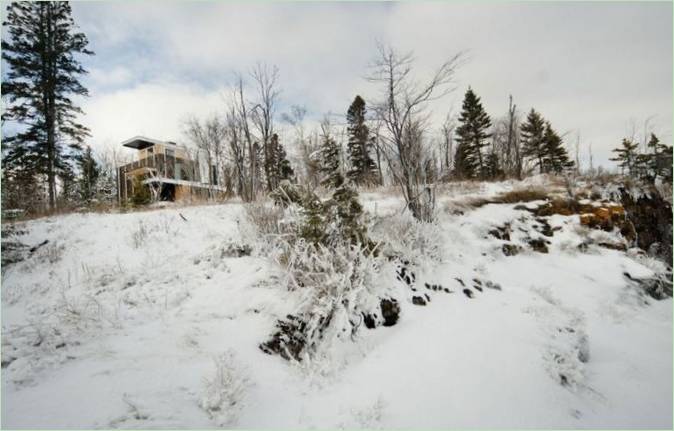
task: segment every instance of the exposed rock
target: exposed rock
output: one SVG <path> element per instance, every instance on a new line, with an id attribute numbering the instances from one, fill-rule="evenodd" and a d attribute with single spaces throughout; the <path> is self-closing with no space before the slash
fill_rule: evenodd
<path id="1" fill-rule="evenodd" d="M 502 249 L 503 254 L 506 256 L 514 256 L 518 254 L 522 251 L 522 247 L 518 245 L 512 244 L 503 244 Z"/>
<path id="2" fill-rule="evenodd" d="M 528 243 L 534 251 L 536 251 L 542 253 L 548 253 L 548 249 L 546 240 L 540 239 L 530 239 L 529 238 Z"/>
<path id="3" fill-rule="evenodd" d="M 673 292 L 671 279 L 668 280 L 666 277 L 640 278 L 632 277 L 627 271 L 622 274 L 630 281 L 642 288 L 645 293 L 656 300 L 660 300 L 672 297 Z"/>
<path id="4" fill-rule="evenodd" d="M 376 326 L 376 320 L 374 316 L 370 314 L 362 313 L 363 318 L 363 322 L 368 329 L 374 329 Z"/>
<path id="5" fill-rule="evenodd" d="M 408 271 L 407 265 L 409 265 L 409 261 L 403 261 L 402 265 L 398 268 L 396 272 L 398 280 L 405 282 L 409 287 L 416 281 L 416 277 L 413 271 Z"/>
<path id="6" fill-rule="evenodd" d="M 400 311 L 400 307 L 398 303 L 395 299 L 391 298 L 389 299 L 382 299 L 380 302 L 380 306 L 382 317 L 384 320 L 382 324 L 384 326 L 392 326 L 396 324 L 399 318 Z"/>
<path id="7" fill-rule="evenodd" d="M 489 231 L 488 233 L 498 239 L 503 240 L 510 241 L 510 231 L 511 233 L 510 225 L 511 224 L 507 223 L 505 225 L 501 227 L 497 227 L 494 229 Z"/>
<path id="8" fill-rule="evenodd" d="M 670 267 L 672 263 L 672 207 L 660 194 L 654 186 L 650 186 L 636 197 L 624 187 L 620 189 L 620 198 L 625 211 L 626 218 L 630 223 L 636 237 L 636 243 L 642 250 L 653 252 Z M 659 246 L 652 248 L 653 243 Z"/>
<path id="9" fill-rule="evenodd" d="M 473 294 L 471 290 L 467 289 L 463 289 L 463 293 L 469 298 L 472 298 L 473 296 Z"/>
<path id="10" fill-rule="evenodd" d="M 252 246 L 245 244 L 239 244 L 231 243 L 221 249 L 220 257 L 223 258 L 241 257 L 246 256 L 250 256 L 252 252 Z"/>
<path id="11" fill-rule="evenodd" d="M 306 323 L 304 320 L 292 315 L 288 315 L 286 320 L 279 320 L 276 325 L 277 330 L 272 336 L 270 340 L 259 345 L 260 349 L 267 354 L 277 354 L 287 360 L 294 360 L 301 361 L 301 353 L 304 349 L 306 345 L 306 337 L 304 333 L 306 329 Z"/>
<path id="12" fill-rule="evenodd" d="M 539 230 L 539 232 L 545 236 L 550 237 L 554 236 L 553 235 L 553 230 L 546 219 L 541 218 L 537 218 L 536 221 L 542 226 Z"/>
<path id="13" fill-rule="evenodd" d="M 413 296 L 412 299 L 412 303 L 415 305 L 425 306 L 427 302 L 426 301 L 423 297 L 419 296 Z"/>
<path id="14" fill-rule="evenodd" d="M 622 251 L 626 251 L 627 249 L 626 245 L 621 243 L 604 242 L 600 242 L 596 245 L 602 247 L 614 250 Z"/>

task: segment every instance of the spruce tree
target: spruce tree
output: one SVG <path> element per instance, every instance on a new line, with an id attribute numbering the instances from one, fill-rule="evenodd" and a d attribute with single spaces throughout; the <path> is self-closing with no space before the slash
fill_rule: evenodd
<path id="1" fill-rule="evenodd" d="M 651 135 L 647 145 L 649 152 L 649 160 L 650 178 L 653 182 L 658 176 L 666 178 L 672 169 L 672 159 L 671 161 L 672 148 L 661 143 L 659 139 L 655 134 L 651 133 Z"/>
<path id="2" fill-rule="evenodd" d="M 497 154 L 495 151 L 491 151 L 486 157 L 485 164 L 486 174 L 486 178 L 491 179 L 496 179 L 504 174 L 503 173 L 500 162 Z"/>
<path id="3" fill-rule="evenodd" d="M 477 163 L 470 151 L 470 144 L 465 142 L 458 144 L 454 159 L 454 176 L 460 179 L 470 179 L 475 178 L 477 170 Z"/>
<path id="4" fill-rule="evenodd" d="M 464 143 L 465 147 L 461 151 L 466 153 L 465 156 L 469 155 L 474 161 L 478 170 L 477 174 L 483 179 L 486 172 L 482 149 L 488 145 L 487 139 L 492 135 L 487 131 L 491 126 L 491 121 L 488 115 L 483 108 L 479 96 L 478 98 L 470 87 L 465 95 L 459 120 L 460 124 L 456 131 L 458 138 L 459 146 Z M 473 172 L 466 172 L 471 178 L 475 173 Z M 465 166 L 469 167 L 470 163 Z"/>
<path id="5" fill-rule="evenodd" d="M 323 138 L 320 148 L 320 170 L 322 177 L 321 184 L 329 188 L 337 188 L 343 183 L 343 178 L 340 172 L 340 150 L 338 145 L 334 139 L 326 135 Z"/>
<path id="6" fill-rule="evenodd" d="M 61 176 L 67 177 L 72 166 L 73 159 L 79 152 L 84 139 L 89 135 L 89 130 L 77 122 L 77 115 L 83 112 L 72 101 L 71 96 L 87 96 L 89 91 L 79 83 L 79 77 L 87 72 L 76 59 L 75 54 L 93 55 L 93 51 L 87 50 L 88 41 L 85 35 L 77 31 L 68 1 L 52 2 L 13 2 L 7 8 L 6 20 L 3 24 L 8 36 L 2 42 L 2 58 L 8 66 L 8 72 L 3 78 L 1 91 L 7 102 L 6 109 L 2 116 L 3 121 L 13 121 L 22 125 L 14 135 L 4 137 L 4 165 L 10 169 L 23 168 L 30 169 L 47 177 L 49 202 L 51 209 L 56 206 L 56 179 L 61 170 Z"/>
<path id="7" fill-rule="evenodd" d="M 612 161 L 616 161 L 621 169 L 621 170 L 624 175 L 626 170 L 631 175 L 635 174 L 635 168 L 638 144 L 634 143 L 630 139 L 624 138 L 621 143 L 621 147 L 613 149 L 612 152 L 616 153 L 616 157 L 609 159 Z"/>
<path id="8" fill-rule="evenodd" d="M 274 150 L 275 154 L 275 161 L 276 165 L 275 170 L 277 174 L 276 184 L 277 186 L 283 180 L 291 180 L 294 176 L 294 171 L 291 166 L 289 161 L 284 147 L 278 140 L 278 137 L 275 133 L 272 138 L 275 139 L 276 143 Z"/>
<path id="9" fill-rule="evenodd" d="M 546 172 L 561 173 L 565 170 L 573 167 L 574 163 L 569 158 L 566 149 L 564 148 L 562 139 L 552 127 L 549 122 L 546 122 L 544 136 L 544 150 L 545 154 L 544 163 Z"/>
<path id="10" fill-rule="evenodd" d="M 545 121 L 541 115 L 532 108 L 527 117 L 526 121 L 521 126 L 521 136 L 522 146 L 521 153 L 523 157 L 536 160 L 540 173 L 545 173 L 545 167 L 546 148 L 545 141 Z"/>
<path id="11" fill-rule="evenodd" d="M 88 146 L 85 150 L 82 156 L 78 158 L 78 165 L 80 173 L 79 184 L 79 196 L 81 201 L 86 204 L 90 204 L 96 197 L 98 189 L 98 182 L 100 174 L 100 167 L 93 156 L 91 148 Z"/>
<path id="12" fill-rule="evenodd" d="M 370 154 L 372 145 L 372 142 L 369 136 L 369 129 L 365 123 L 366 105 L 364 100 L 358 95 L 357 95 L 347 111 L 346 119 L 348 124 L 347 128 L 348 138 L 348 157 L 352 168 L 347 172 L 347 177 L 352 180 L 355 184 L 360 185 L 370 183 L 374 180 L 376 173 L 376 166 Z"/>

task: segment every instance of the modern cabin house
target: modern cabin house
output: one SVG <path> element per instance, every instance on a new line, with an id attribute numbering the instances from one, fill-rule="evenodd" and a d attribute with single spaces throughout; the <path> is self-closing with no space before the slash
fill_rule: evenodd
<path id="1" fill-rule="evenodd" d="M 175 142 L 161 141 L 141 136 L 137 136 L 123 142 L 122 146 L 137 150 L 137 160 L 122 166 L 118 167 L 118 199 L 123 203 L 133 195 L 134 179 L 139 176 L 143 185 L 149 187 L 154 200 L 170 201 L 212 198 L 224 192 L 224 188 L 218 185 L 217 170 L 215 166 L 209 166 L 206 157 L 199 157 L 204 154 L 197 153 L 196 160 L 192 159 L 186 148 L 179 146 Z"/>

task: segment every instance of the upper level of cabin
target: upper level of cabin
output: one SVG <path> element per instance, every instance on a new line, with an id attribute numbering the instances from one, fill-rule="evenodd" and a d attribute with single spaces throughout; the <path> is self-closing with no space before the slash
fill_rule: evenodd
<path id="1" fill-rule="evenodd" d="M 167 157 L 173 157 L 181 159 L 190 159 L 184 148 L 177 147 L 176 143 L 168 141 L 161 141 L 141 136 L 137 136 L 122 142 L 122 145 L 126 147 L 138 150 L 137 156 L 137 160 L 142 160 L 147 158 L 151 158 L 156 155 L 161 154 Z"/>

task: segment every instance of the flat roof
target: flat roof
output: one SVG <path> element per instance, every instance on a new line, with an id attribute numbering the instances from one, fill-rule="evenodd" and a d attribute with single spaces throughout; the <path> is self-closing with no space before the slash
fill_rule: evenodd
<path id="1" fill-rule="evenodd" d="M 142 136 L 136 136 L 134 137 L 122 142 L 122 146 L 133 148 L 139 150 L 147 148 L 158 144 L 161 145 L 177 145 L 172 142 L 166 142 Z"/>

